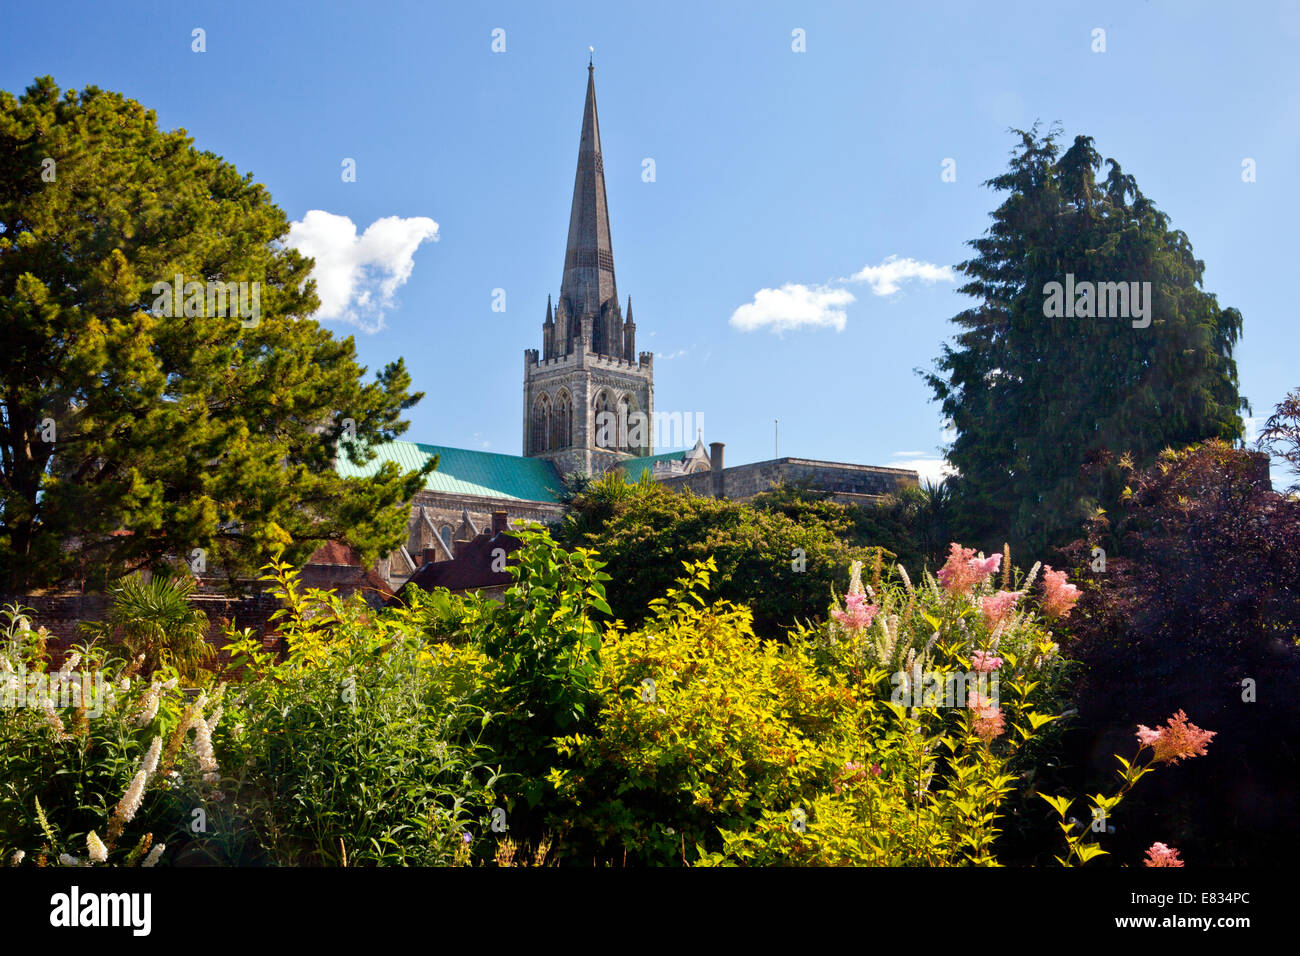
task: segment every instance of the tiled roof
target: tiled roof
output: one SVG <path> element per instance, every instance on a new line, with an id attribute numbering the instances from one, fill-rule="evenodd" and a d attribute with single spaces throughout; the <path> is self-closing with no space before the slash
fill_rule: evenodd
<path id="1" fill-rule="evenodd" d="M 517 500 L 557 502 L 562 486 L 560 476 L 552 464 L 546 460 L 402 441 L 396 441 L 375 446 L 377 457 L 360 468 L 352 464 L 345 453 L 340 454 L 336 466 L 338 473 L 344 477 L 368 477 L 376 473 L 385 461 L 393 461 L 405 472 L 419 470 L 434 455 L 439 456 L 439 466 L 426 479 L 425 489 L 435 492 Z"/>
<path id="2" fill-rule="evenodd" d="M 628 459 L 620 463 L 625 473 L 627 482 L 634 483 L 639 481 L 643 472 L 652 470 L 656 462 L 673 460 L 680 461 L 685 457 L 687 451 L 680 450 L 654 455 Z"/>
<path id="3" fill-rule="evenodd" d="M 485 532 L 462 546 L 459 554 L 452 560 L 432 562 L 424 565 L 413 574 L 398 593 L 413 585 L 429 592 L 439 587 L 454 591 L 465 591 L 512 584 L 513 576 L 507 571 L 493 571 L 494 551 L 501 548 L 508 555 L 522 546 L 520 540 L 505 532 L 495 535 Z"/>

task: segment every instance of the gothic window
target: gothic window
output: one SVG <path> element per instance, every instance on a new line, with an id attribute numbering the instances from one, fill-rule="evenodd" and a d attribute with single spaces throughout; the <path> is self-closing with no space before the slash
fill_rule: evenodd
<path id="1" fill-rule="evenodd" d="M 543 394 L 539 397 L 535 403 L 533 411 L 531 433 L 531 446 L 534 453 L 546 451 L 550 449 L 549 441 L 551 437 L 552 421 L 552 411 L 549 397 Z"/>
<path id="2" fill-rule="evenodd" d="M 603 448 L 614 448 L 617 443 L 616 424 L 608 392 L 603 390 L 597 394 L 594 405 L 595 446 Z"/>
<path id="3" fill-rule="evenodd" d="M 617 437 L 616 446 L 618 450 L 627 452 L 629 443 L 629 429 L 630 425 L 629 418 L 630 401 L 628 395 L 623 395 L 618 399 L 617 414 Z"/>
<path id="4" fill-rule="evenodd" d="M 439 534 L 449 553 L 451 552 L 452 546 L 452 529 L 450 525 L 445 525 L 440 528 Z"/>
<path id="5" fill-rule="evenodd" d="M 572 424 L 572 404 L 569 394 L 565 391 L 561 391 L 557 397 L 554 412 L 550 445 L 554 449 L 568 448 L 571 444 Z"/>

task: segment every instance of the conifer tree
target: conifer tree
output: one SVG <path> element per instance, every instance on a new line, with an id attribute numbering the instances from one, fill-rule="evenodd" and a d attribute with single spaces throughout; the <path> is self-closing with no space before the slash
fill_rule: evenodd
<path id="1" fill-rule="evenodd" d="M 401 412 L 420 400 L 401 361 L 390 364 L 365 385 L 351 337 L 338 341 L 310 317 L 319 304 L 309 274 L 312 262 L 282 244 L 289 224 L 263 187 L 212 153 L 197 150 L 184 130 L 159 131 L 153 112 L 118 94 L 92 88 L 63 94 L 49 77 L 37 80 L 20 98 L 0 91 L 0 424 L 0 588 L 13 591 L 70 581 L 102 585 L 116 576 L 178 560 L 198 561 L 233 576 L 252 573 L 273 550 L 284 546 L 289 560 L 302 560 L 324 539 L 345 539 L 370 559 L 401 540 L 409 499 L 424 479 L 388 464 L 368 481 L 343 481 L 332 466 L 337 453 L 363 461 L 361 448 L 404 432 Z M 184 289 L 191 281 L 203 287 L 244 283 L 241 305 L 259 304 L 256 316 Z M 184 307 L 168 308 L 158 283 L 173 283 L 181 276 Z"/>
<path id="2" fill-rule="evenodd" d="M 986 235 L 970 242 L 977 254 L 957 267 L 969 280 L 960 290 L 978 302 L 952 319 L 960 330 L 925 377 L 957 435 L 946 456 L 960 474 L 955 480 L 958 539 L 998 550 L 1006 539 L 1036 555 L 1077 535 L 1079 523 L 1122 491 L 1120 460 L 1144 467 L 1165 447 L 1181 447 L 1206 439 L 1238 440 L 1244 431 L 1232 348 L 1241 334 L 1242 316 L 1202 289 L 1203 262 L 1194 257 L 1188 236 L 1176 230 L 1113 158 L 1103 163 L 1090 137 L 1081 136 L 1061 155 L 1055 129 L 1041 136 L 1037 128 L 1015 131 L 1021 140 L 1007 171 L 984 184 L 1006 195 Z"/>

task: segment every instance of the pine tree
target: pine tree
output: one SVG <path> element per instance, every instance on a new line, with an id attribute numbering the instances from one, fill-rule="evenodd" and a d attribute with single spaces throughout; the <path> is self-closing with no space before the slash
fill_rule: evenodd
<path id="1" fill-rule="evenodd" d="M 1076 535 L 1079 523 L 1122 491 L 1118 461 L 1148 465 L 1161 450 L 1213 438 L 1237 440 L 1244 432 L 1232 349 L 1241 334 L 1242 316 L 1202 289 L 1203 262 L 1194 258 L 1190 241 L 1147 199 L 1114 159 L 1106 160 L 1107 175 L 1097 179 L 1103 163 L 1090 137 L 1081 136 L 1061 155 L 1055 129 L 1040 137 L 1037 126 L 1024 132 L 1008 171 L 985 184 L 1007 195 L 986 235 L 969 243 L 978 254 L 957 267 L 970 280 L 960 289 L 979 303 L 952 319 L 961 330 L 925 377 L 957 435 L 946 456 L 956 469 L 957 530 L 964 541 L 999 550 L 1004 540 L 1037 554 Z M 1109 315 L 1100 316 L 1103 283 L 1150 283 L 1149 316 L 1116 315 L 1123 302 L 1114 286 L 1105 287 Z M 1071 276 L 1076 295 L 1066 302 Z M 1062 286 L 1054 302 L 1052 282 Z"/>
<path id="2" fill-rule="evenodd" d="M 339 341 L 309 317 L 318 305 L 307 259 L 282 244 L 289 222 L 262 187 L 210 152 L 198 151 L 184 131 L 160 132 L 153 113 L 135 101 L 93 87 L 63 95 L 49 77 L 40 79 L 19 98 L 0 92 L 0 414 L 0 587 L 13 591 L 74 580 L 97 584 L 203 550 L 208 568 L 245 576 L 280 546 L 290 560 L 302 560 L 323 539 L 345 539 L 371 559 L 400 540 L 408 513 L 404 504 L 424 480 L 389 465 L 367 481 L 343 481 L 332 466 L 337 453 L 362 461 L 362 448 L 405 431 L 400 413 L 420 400 L 400 359 L 364 385 L 351 337 Z M 158 283 L 173 283 L 178 275 L 186 283 L 245 283 L 260 290 L 260 314 L 251 317 L 212 298 L 185 296 L 185 309 L 168 310 Z"/>

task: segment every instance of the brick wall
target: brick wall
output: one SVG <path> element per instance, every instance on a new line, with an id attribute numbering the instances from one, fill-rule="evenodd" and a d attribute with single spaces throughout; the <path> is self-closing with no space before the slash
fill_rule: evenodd
<path id="1" fill-rule="evenodd" d="M 46 645 L 58 665 L 71 647 L 86 640 L 77 627 L 82 621 L 101 621 L 112 599 L 109 595 L 95 593 L 55 592 L 32 595 L 0 595 L 0 605 L 19 604 L 26 609 L 33 630 L 43 625 L 52 636 Z M 267 594 L 231 597 L 217 594 L 196 593 L 189 602 L 204 611 L 209 620 L 208 641 L 216 647 L 221 661 L 226 661 L 224 631 L 225 623 L 232 623 L 238 628 L 251 627 L 263 640 L 264 646 L 270 647 L 277 642 L 269 623 L 270 616 L 280 605 L 277 599 Z"/>

